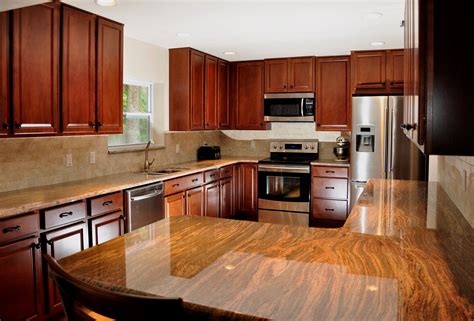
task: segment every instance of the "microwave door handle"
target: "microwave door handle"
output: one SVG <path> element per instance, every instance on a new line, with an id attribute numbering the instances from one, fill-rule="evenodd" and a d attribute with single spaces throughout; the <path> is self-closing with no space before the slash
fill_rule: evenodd
<path id="1" fill-rule="evenodd" d="M 304 116 L 304 104 L 305 98 L 301 98 L 301 115 L 299 116 Z"/>

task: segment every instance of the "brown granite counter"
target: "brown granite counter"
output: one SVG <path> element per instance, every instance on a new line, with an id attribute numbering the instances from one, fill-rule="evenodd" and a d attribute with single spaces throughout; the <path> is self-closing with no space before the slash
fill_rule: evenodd
<path id="1" fill-rule="evenodd" d="M 172 174 L 158 175 L 147 175 L 144 173 L 125 173 L 113 175 L 97 177 L 95 178 L 52 185 L 12 191 L 0 193 L 0 219 L 31 211 L 54 206 L 71 202 L 78 200 L 118 191 L 186 175 L 202 171 L 214 169 L 242 162 L 257 162 L 262 158 L 250 157 L 227 157 L 218 160 L 198 161 L 182 163 L 165 166 L 165 167 L 182 168 L 185 170 Z M 153 170 L 163 168 L 161 167 L 152 167 Z"/>
<path id="2" fill-rule="evenodd" d="M 474 317 L 473 264 L 474 243 L 473 229 L 439 186 L 419 182 L 401 181 L 371 180 L 342 229 L 309 228 L 201 217 L 182 217 L 163 220 L 113 240 L 61 260 L 60 264 L 74 275 L 106 287 L 121 288 L 163 296 L 182 297 L 188 309 L 200 310 L 204 306 L 221 315 L 227 311 L 252 317 L 284 320 L 470 320 Z"/>

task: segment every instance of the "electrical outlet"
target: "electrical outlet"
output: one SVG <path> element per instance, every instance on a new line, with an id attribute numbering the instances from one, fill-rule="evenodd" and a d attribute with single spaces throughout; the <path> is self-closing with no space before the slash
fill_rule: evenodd
<path id="1" fill-rule="evenodd" d="M 73 154 L 70 153 L 66 154 L 66 167 L 71 167 L 73 166 L 73 162 L 72 155 Z"/>
<path id="2" fill-rule="evenodd" d="M 177 143 L 175 149 L 176 147 L 176 152 L 177 154 L 180 153 L 180 145 L 178 144 Z"/>
<path id="3" fill-rule="evenodd" d="M 256 148 L 256 144 L 255 141 L 252 140 L 250 146 L 251 144 L 251 148 L 254 149 Z"/>
<path id="4" fill-rule="evenodd" d="M 89 158 L 90 164 L 95 164 L 96 162 L 96 155 L 95 151 L 91 151 L 89 155 Z"/>

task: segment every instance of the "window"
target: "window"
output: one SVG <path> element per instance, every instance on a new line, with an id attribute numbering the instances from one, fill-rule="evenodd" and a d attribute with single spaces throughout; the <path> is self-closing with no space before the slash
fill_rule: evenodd
<path id="1" fill-rule="evenodd" d="M 124 81 L 123 90 L 123 134 L 113 135 L 109 135 L 109 146 L 113 147 L 120 146 L 125 146 L 146 144 L 151 138 L 151 132 L 153 105 L 153 86 L 151 82 L 135 81 Z"/>

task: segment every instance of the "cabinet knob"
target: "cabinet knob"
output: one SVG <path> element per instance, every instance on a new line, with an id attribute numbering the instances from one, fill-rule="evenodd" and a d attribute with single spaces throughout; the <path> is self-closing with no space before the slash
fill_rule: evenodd
<path id="1" fill-rule="evenodd" d="M 121 215 L 120 218 L 121 220 L 126 221 L 126 217 L 123 215 Z"/>
<path id="2" fill-rule="evenodd" d="M 95 126 L 94 123 L 95 122 L 89 121 L 89 125 L 90 127 L 94 127 Z"/>
<path id="3" fill-rule="evenodd" d="M 103 126 L 104 125 L 100 122 L 97 122 L 97 127 L 99 128 Z"/>
<path id="4" fill-rule="evenodd" d="M 21 123 L 15 122 L 15 128 L 16 128 L 20 129 L 21 127 Z"/>
<path id="5" fill-rule="evenodd" d="M 9 126 L 7 122 L 3 122 L 1 127 L 4 129 L 8 129 L 9 127 Z"/>
<path id="6" fill-rule="evenodd" d="M 286 87 L 288 86 L 284 85 L 283 88 L 286 89 Z"/>
<path id="7" fill-rule="evenodd" d="M 415 126 L 411 124 L 401 124 L 400 127 L 402 129 L 410 130 L 415 129 Z"/>

